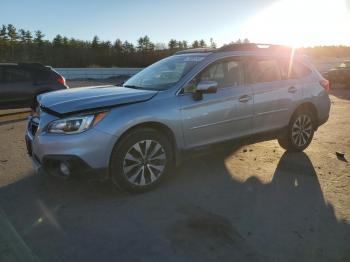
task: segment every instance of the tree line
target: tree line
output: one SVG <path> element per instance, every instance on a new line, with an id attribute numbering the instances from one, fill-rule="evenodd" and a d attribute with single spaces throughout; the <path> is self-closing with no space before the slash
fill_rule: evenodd
<path id="1" fill-rule="evenodd" d="M 192 48 L 208 47 L 217 48 L 215 43 L 212 38 L 208 43 L 204 39 L 194 41 L 190 44 L 185 40 L 181 40 L 171 39 L 167 44 L 161 43 L 154 43 L 147 35 L 139 38 L 136 44 L 118 39 L 113 42 L 109 41 L 102 41 L 96 36 L 90 41 L 86 41 L 73 38 L 64 37 L 59 34 L 51 41 L 47 40 L 42 31 L 38 30 L 33 32 L 22 29 L 17 29 L 11 24 L 0 26 L 0 62 L 37 62 L 55 67 L 87 67 L 92 66 L 109 67 L 113 66 L 124 67 L 144 67 L 172 54 L 177 51 Z M 350 57 L 350 47 L 342 46 L 321 46 L 312 48 L 303 48 L 303 52 L 314 57 L 330 56 L 331 57 Z M 239 40 L 234 43 L 249 43 L 249 39 Z"/>
<path id="2" fill-rule="evenodd" d="M 172 54 L 177 51 L 191 48 L 210 47 L 214 48 L 217 46 L 211 38 L 208 45 L 205 40 L 197 40 L 191 43 L 184 40 L 180 41 L 172 38 L 167 44 L 159 43 L 153 43 L 147 35 L 139 38 L 136 45 L 128 41 L 123 41 L 117 38 L 113 43 L 110 41 L 101 41 L 96 35 L 91 41 L 87 41 L 64 37 L 59 34 L 51 41 L 45 39 L 45 35 L 39 30 L 33 32 L 22 29 L 17 30 L 12 24 L 0 26 L 0 62 L 37 62 L 57 67 L 81 67 L 94 66 L 109 67 L 113 66 L 126 67 L 144 67 Z"/>

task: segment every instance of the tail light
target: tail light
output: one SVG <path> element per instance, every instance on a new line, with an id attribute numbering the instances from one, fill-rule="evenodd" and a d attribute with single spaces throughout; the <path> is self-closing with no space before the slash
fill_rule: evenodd
<path id="1" fill-rule="evenodd" d="M 66 84 L 66 81 L 64 77 L 60 75 L 56 77 L 56 81 L 61 84 L 64 85 Z"/>
<path id="2" fill-rule="evenodd" d="M 331 88 L 329 80 L 323 79 L 321 80 L 319 81 L 321 82 L 319 82 L 321 86 L 325 89 L 326 92 L 329 92 Z"/>

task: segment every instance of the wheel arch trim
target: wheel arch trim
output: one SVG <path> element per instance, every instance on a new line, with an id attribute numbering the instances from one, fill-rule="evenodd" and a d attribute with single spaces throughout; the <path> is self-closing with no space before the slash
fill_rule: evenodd
<path id="1" fill-rule="evenodd" d="M 173 129 L 172 129 L 167 125 L 161 122 L 157 121 L 147 121 L 145 122 L 141 122 L 134 125 L 128 127 L 121 132 L 114 144 L 113 148 L 115 148 L 123 139 L 126 136 L 132 131 L 141 128 L 150 128 L 165 135 L 169 140 L 172 147 L 174 159 L 173 159 L 176 166 L 179 162 L 181 158 L 181 150 L 179 150 L 179 142 L 175 135 L 175 133 Z M 109 163 L 111 160 L 110 158 Z"/>
<path id="2" fill-rule="evenodd" d="M 290 120 L 291 121 L 293 117 L 296 113 L 297 112 L 301 110 L 306 111 L 307 111 L 311 112 L 314 118 L 315 124 L 315 129 L 317 129 L 319 124 L 319 116 L 317 108 L 314 103 L 313 103 L 309 101 L 305 101 L 296 106 L 296 107 L 291 115 Z"/>

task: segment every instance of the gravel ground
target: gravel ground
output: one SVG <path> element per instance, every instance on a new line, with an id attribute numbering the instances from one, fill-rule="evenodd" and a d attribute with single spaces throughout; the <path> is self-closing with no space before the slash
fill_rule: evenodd
<path id="1" fill-rule="evenodd" d="M 275 141 L 263 142 L 189 160 L 173 171 L 169 179 L 159 188 L 146 194 L 132 195 L 120 192 L 107 183 L 84 180 L 64 181 L 50 177 L 34 175 L 25 151 L 24 136 L 26 122 L 22 121 L 0 125 L 0 206 L 6 214 L 6 221 L 12 225 L 14 232 L 41 261 L 218 261 L 350 261 L 350 163 L 337 158 L 335 151 L 343 151 L 350 162 L 350 90 L 336 90 L 332 92 L 332 107 L 330 120 L 318 130 L 310 147 L 304 153 L 286 154 Z M 6 243 L 6 235 L 0 235 L 0 262 L 10 258 L 9 251 L 1 247 Z"/>

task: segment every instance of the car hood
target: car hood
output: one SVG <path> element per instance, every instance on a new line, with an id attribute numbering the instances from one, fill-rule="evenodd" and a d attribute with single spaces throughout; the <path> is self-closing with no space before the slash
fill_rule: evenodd
<path id="1" fill-rule="evenodd" d="M 38 97 L 38 101 L 42 109 L 58 115 L 72 114 L 73 113 L 88 111 L 94 109 L 106 108 L 133 103 L 146 101 L 154 97 L 157 93 L 157 91 L 141 90 L 115 86 L 109 85 L 111 86 L 100 86 L 77 88 L 57 91 L 43 94 Z"/>

